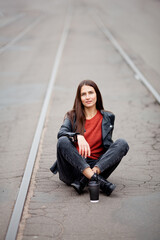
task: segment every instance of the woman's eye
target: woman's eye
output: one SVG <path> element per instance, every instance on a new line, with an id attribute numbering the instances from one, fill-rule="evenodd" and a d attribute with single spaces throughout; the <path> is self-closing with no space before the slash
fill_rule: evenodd
<path id="1" fill-rule="evenodd" d="M 82 93 L 81 96 L 85 96 L 88 95 L 86 94 L 91 95 L 95 93 L 92 91 L 87 92 L 89 93 Z"/>

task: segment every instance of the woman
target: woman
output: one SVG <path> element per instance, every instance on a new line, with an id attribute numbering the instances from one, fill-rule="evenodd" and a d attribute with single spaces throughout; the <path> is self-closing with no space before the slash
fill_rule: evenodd
<path id="1" fill-rule="evenodd" d="M 89 180 L 98 180 L 100 184 L 100 188 L 108 197 L 112 192 L 116 186 L 106 180 L 115 169 L 128 151 L 129 147 L 126 141 L 122 139 L 119 139 L 113 142 L 112 137 L 115 116 L 110 112 L 104 110 L 101 94 L 95 82 L 88 80 L 84 80 L 79 84 L 73 107 L 73 109 L 66 114 L 63 124 L 58 133 L 57 156 L 57 164 L 60 180 L 67 184 L 72 186 L 80 194 L 82 193 Z M 55 173 L 55 164 L 50 170 Z"/>

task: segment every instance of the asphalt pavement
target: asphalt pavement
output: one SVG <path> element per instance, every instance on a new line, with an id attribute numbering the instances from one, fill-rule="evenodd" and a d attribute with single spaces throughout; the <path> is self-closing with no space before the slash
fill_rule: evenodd
<path id="1" fill-rule="evenodd" d="M 106 239 L 110 240 L 159 240 L 160 232 L 160 194 L 159 175 L 160 165 L 159 161 L 160 151 L 160 107 L 150 92 L 135 77 L 133 72 L 96 24 L 91 14 L 91 10 L 97 11 L 114 35 L 125 48 L 139 67 L 143 71 L 158 90 L 157 77 L 159 73 L 156 69 L 157 63 L 150 65 L 152 57 L 143 56 L 147 43 L 140 49 L 137 32 L 132 31 L 132 36 L 136 41 L 129 42 L 131 32 L 124 26 L 122 35 L 117 31 L 115 23 L 111 17 L 121 14 L 127 5 L 123 0 L 120 8 L 115 9 L 115 3 L 100 1 L 98 5 L 95 1 L 71 1 L 72 9 L 72 19 L 70 28 L 63 52 L 50 103 L 31 182 L 17 238 L 25 240 L 36 239 L 45 240 L 49 239 L 62 240 L 102 240 Z M 1 236 L 4 240 L 10 216 L 16 199 L 34 133 L 53 65 L 67 12 L 67 3 L 63 1 L 49 1 L 47 6 L 41 1 L 40 6 L 35 2 L 24 3 L 13 10 L 18 14 L 22 9 L 29 18 L 18 23 L 29 21 L 33 22 L 38 16 L 40 22 L 28 32 L 24 39 L 11 46 L 7 52 L 1 56 L 1 90 L 1 129 L 1 135 L 3 139 L 1 143 L 1 214 L 5 217 L 1 221 Z M 126 139 L 130 146 L 130 150 L 114 173 L 108 179 L 117 186 L 110 198 L 101 193 L 99 203 L 90 203 L 87 187 L 82 195 L 78 195 L 73 188 L 67 186 L 59 180 L 58 175 L 53 175 L 49 169 L 56 159 L 56 153 L 57 133 L 63 121 L 65 113 L 72 108 L 78 84 L 83 79 L 90 79 L 96 82 L 102 94 L 105 109 L 113 112 L 116 116 L 113 140 L 120 138 Z M 146 19 L 150 19 L 144 10 L 151 5 L 147 5 L 142 11 Z M 15 32 L 9 28 L 7 34 Z M 131 23 L 128 19 L 123 19 L 126 25 L 127 21 Z M 153 19 L 157 19 L 156 10 Z M 118 26 L 122 27 L 119 19 Z M 141 8 L 145 2 L 141 1 Z M 5 11 L 0 11 L 2 16 Z M 5 2 L 2 8 L 5 9 Z"/>
<path id="2" fill-rule="evenodd" d="M 27 200 L 18 239 L 54 239 L 75 240 L 84 239 L 89 240 L 97 239 L 101 240 L 108 239 L 139 239 L 158 240 L 160 235 L 159 224 L 160 216 L 159 199 L 160 195 L 159 188 L 159 166 L 160 116 L 159 105 L 155 101 L 153 97 L 139 81 L 135 80 L 133 73 L 108 40 L 103 35 L 85 10 L 84 6 L 78 5 L 73 15 L 73 19 L 70 32 L 66 43 L 57 77 L 45 126 L 31 186 L 31 193 Z M 73 188 L 67 186 L 59 180 L 58 175 L 54 175 L 48 170 L 56 158 L 56 138 L 57 132 L 63 121 L 63 117 L 68 110 L 72 108 L 75 95 L 76 87 L 81 80 L 90 78 L 98 84 L 102 93 L 105 108 L 115 113 L 116 117 L 115 127 L 113 139 L 122 138 L 126 139 L 130 146 L 130 150 L 128 154 L 122 161 L 120 165 L 111 176 L 109 180 L 117 185 L 116 189 L 110 197 L 100 194 L 100 201 L 96 204 L 90 203 L 88 189 L 80 197 Z"/>

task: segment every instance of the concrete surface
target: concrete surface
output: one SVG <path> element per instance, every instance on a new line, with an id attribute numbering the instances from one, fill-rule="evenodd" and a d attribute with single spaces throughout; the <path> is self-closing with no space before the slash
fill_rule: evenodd
<path id="1" fill-rule="evenodd" d="M 14 205 L 22 178 L 24 169 L 26 164 L 36 128 L 50 76 L 62 29 L 64 24 L 65 10 L 60 8 L 61 15 L 59 15 L 59 8 L 56 2 L 52 3 L 53 8 L 52 13 L 46 13 L 42 4 L 40 10 L 33 6 L 31 1 L 15 1 L 13 4 L 12 1 L 0 1 L 0 40 L 1 46 L 0 53 L 0 215 L 4 217 L 0 219 L 0 239 L 4 239 L 7 229 L 9 221 Z M 23 32 L 25 34 L 16 41 L 2 52 L 3 47 L 13 41 L 17 36 L 21 36 Z M 37 25 L 32 25 L 38 20 Z M 54 30 L 51 33 L 51 25 Z M 25 33 L 28 27 L 31 29 Z M 53 16 L 56 16 L 56 23 Z"/>
<path id="2" fill-rule="evenodd" d="M 126 7 L 131 11 L 127 1 L 71 1 L 73 8 L 73 18 L 69 36 L 66 43 L 56 81 L 39 150 L 27 200 L 17 239 L 49 239 L 78 240 L 82 238 L 86 240 L 123 239 L 158 240 L 160 235 L 159 225 L 160 221 L 160 206 L 159 202 L 160 192 L 159 162 L 160 150 L 160 107 L 151 95 L 140 82 L 135 80 L 133 73 L 96 25 L 94 21 L 89 15 L 87 6 L 99 12 L 103 20 L 115 36 L 151 81 L 154 81 L 154 85 L 158 90 L 159 84 L 159 75 L 157 64 L 152 61 L 154 52 L 155 59 L 160 59 L 156 42 L 160 40 L 156 33 L 159 25 L 157 10 L 160 6 L 159 1 L 135 1 L 131 8 L 137 14 L 143 16 L 143 21 L 138 21 L 138 29 L 143 28 L 146 33 L 156 36 L 149 40 L 145 34 L 138 34 L 133 27 L 131 36 L 129 30 L 135 21 L 133 16 L 126 11 Z M 1 238 L 4 239 L 5 234 L 21 180 L 43 100 L 63 26 L 66 12 L 67 2 L 63 1 L 35 1 L 17 1 L 12 5 L 10 1 L 1 4 L 1 20 L 5 23 L 11 18 L 10 14 L 17 15 L 22 12 L 26 14 L 22 21 L 11 26 L 1 28 L 1 46 L 14 37 L 38 17 L 43 17 L 39 24 L 35 27 L 19 41 L 1 55 L 0 73 L 1 79 L 1 106 L 0 110 L 1 120 L 1 184 L 0 209 L 2 217 L 0 224 Z M 56 138 L 57 132 L 63 120 L 64 114 L 72 107 L 76 89 L 79 82 L 84 79 L 91 79 L 96 81 L 102 93 L 105 108 L 114 112 L 116 117 L 113 139 L 124 137 L 130 145 L 130 151 L 115 172 L 111 175 L 110 180 L 118 186 L 110 198 L 100 194 L 100 200 L 98 204 L 90 204 L 88 190 L 80 196 L 71 188 L 65 185 L 58 179 L 58 175 L 52 175 L 49 168 L 56 159 Z M 147 53 L 148 44 L 150 44 L 151 51 Z M 154 23 L 154 28 L 150 25 L 151 19 Z M 117 25 L 114 20 L 117 16 Z M 144 39 L 146 44 L 142 45 Z M 143 56 L 143 65 L 141 60 Z M 124 16 L 123 20 L 120 16 Z M 144 24 L 148 21 L 148 25 Z"/>

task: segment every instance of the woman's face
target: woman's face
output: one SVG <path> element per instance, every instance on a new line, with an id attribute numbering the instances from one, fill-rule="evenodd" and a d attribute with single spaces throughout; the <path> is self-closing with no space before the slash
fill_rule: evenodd
<path id="1" fill-rule="evenodd" d="M 90 108 L 96 105 L 97 100 L 97 96 L 94 88 L 90 86 L 86 85 L 83 85 L 81 89 L 81 101 L 84 106 L 84 107 L 89 108 Z"/>

